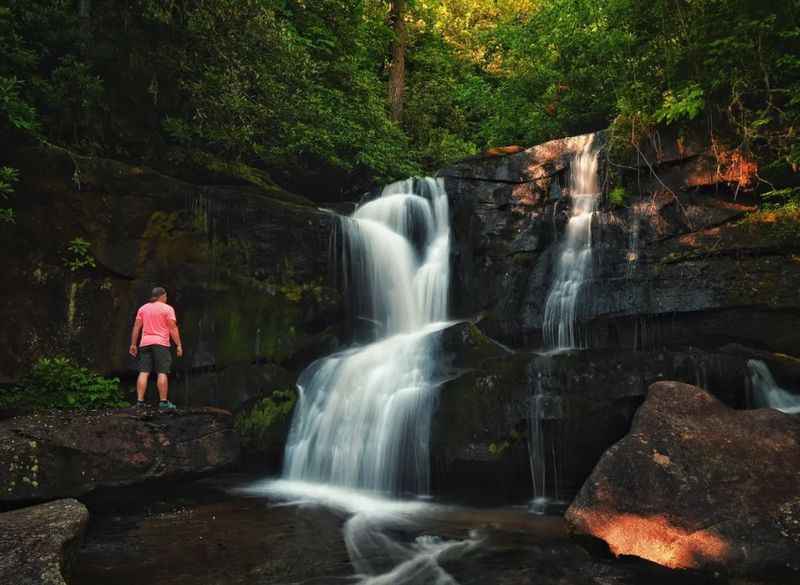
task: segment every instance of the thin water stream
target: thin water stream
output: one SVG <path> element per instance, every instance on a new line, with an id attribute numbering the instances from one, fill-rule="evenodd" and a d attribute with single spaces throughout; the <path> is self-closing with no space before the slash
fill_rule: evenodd
<path id="1" fill-rule="evenodd" d="M 794 394 L 778 385 L 766 363 L 760 360 L 751 359 L 746 362 L 750 373 L 750 385 L 752 390 L 754 405 L 760 408 L 772 408 L 790 414 L 800 414 L 800 395 Z"/>
<path id="2" fill-rule="evenodd" d="M 543 323 L 543 334 L 546 352 L 541 355 L 541 363 L 546 369 L 549 355 L 587 347 L 588 343 L 582 334 L 578 322 L 581 297 L 586 282 L 591 278 L 593 241 L 592 225 L 600 193 L 598 182 L 598 149 L 592 137 L 574 155 L 570 165 L 569 195 L 571 200 L 571 210 L 563 240 L 559 246 L 554 269 L 554 279 L 546 300 Z M 543 371 L 532 373 L 533 386 L 530 406 L 528 443 L 533 489 L 533 498 L 530 503 L 530 511 L 539 514 L 563 512 L 567 504 L 559 492 L 559 477 L 558 428 L 564 416 L 561 397 L 548 392 L 542 383 Z M 545 430 L 546 425 L 551 428 L 549 441 Z"/>

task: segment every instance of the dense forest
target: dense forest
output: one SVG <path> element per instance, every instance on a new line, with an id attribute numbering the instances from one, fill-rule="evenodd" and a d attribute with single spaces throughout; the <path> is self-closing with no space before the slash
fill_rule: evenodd
<path id="1" fill-rule="evenodd" d="M 25 134 L 73 149 L 195 176 L 253 174 L 320 201 L 355 195 L 378 182 L 427 171 L 494 146 L 535 144 L 556 137 L 609 127 L 620 145 L 640 139 L 659 125 L 700 126 L 726 145 L 759 159 L 764 192 L 770 202 L 786 205 L 799 197 L 789 178 L 800 164 L 800 1 L 746 0 L 276 0 L 5 0 L 0 7 L 0 122 L 6 143 Z M 6 166 L 0 176 L 2 194 L 10 195 L 17 173 Z"/>

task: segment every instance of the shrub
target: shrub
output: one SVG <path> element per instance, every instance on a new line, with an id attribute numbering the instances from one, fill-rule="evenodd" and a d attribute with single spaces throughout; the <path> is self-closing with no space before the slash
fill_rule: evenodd
<path id="1" fill-rule="evenodd" d="M 65 258 L 65 263 L 67 267 L 71 272 L 75 272 L 84 268 L 96 268 L 96 263 L 91 253 L 91 243 L 77 236 L 69 242 L 67 246 L 67 254 Z"/>
<path id="2" fill-rule="evenodd" d="M 296 401 L 296 390 L 274 390 L 270 396 L 260 400 L 249 410 L 238 415 L 235 422 L 235 429 L 240 436 L 244 446 L 257 450 L 269 448 L 271 442 L 280 441 L 289 423 L 290 417 Z"/>
<path id="3" fill-rule="evenodd" d="M 616 186 L 610 191 L 608 195 L 608 199 L 611 205 L 618 207 L 624 206 L 628 197 L 628 194 L 625 189 L 621 186 Z"/>
<path id="4" fill-rule="evenodd" d="M 76 364 L 67 357 L 41 358 L 21 383 L 0 396 L 0 407 L 43 408 L 73 408 L 78 409 L 128 406 L 122 395 L 117 378 L 109 379 Z"/>

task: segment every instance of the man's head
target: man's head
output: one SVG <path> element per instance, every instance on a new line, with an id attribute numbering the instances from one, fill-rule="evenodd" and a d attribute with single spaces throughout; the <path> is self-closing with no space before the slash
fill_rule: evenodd
<path id="1" fill-rule="evenodd" d="M 163 287 L 157 286 L 152 289 L 151 293 L 150 302 L 166 302 L 167 298 L 167 292 Z"/>

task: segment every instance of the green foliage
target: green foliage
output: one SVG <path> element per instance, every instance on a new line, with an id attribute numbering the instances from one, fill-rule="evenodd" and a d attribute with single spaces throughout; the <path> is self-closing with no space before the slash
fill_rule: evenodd
<path id="1" fill-rule="evenodd" d="M 618 185 L 611 190 L 608 194 L 608 199 L 610 204 L 617 207 L 624 207 L 629 196 L 624 187 Z"/>
<path id="2" fill-rule="evenodd" d="M 148 0 L 93 2 L 91 18 L 82 20 L 73 0 L 12 0 L 0 7 L 0 131 L 11 129 L 36 134 L 84 151 L 191 170 L 206 169 L 196 161 L 210 160 L 263 172 L 281 186 L 320 199 L 352 196 L 377 183 L 430 170 L 493 146 L 534 143 L 615 125 L 611 146 L 624 159 L 632 142 L 660 123 L 681 127 L 694 123 L 730 130 L 729 144 L 757 157 L 763 167 L 776 162 L 795 172 L 800 164 L 800 0 L 777 2 L 748 0 L 427 0 L 407 3 L 406 112 L 401 126 L 390 120 L 387 101 L 387 69 L 393 37 L 387 0 L 208 0 L 200 3 Z"/>
<path id="3" fill-rule="evenodd" d="M 19 172 L 13 168 L 4 166 L 0 168 L 0 200 L 5 201 L 14 190 L 14 184 L 19 180 Z M 11 208 L 0 207 L 0 223 L 14 223 L 14 210 Z"/>
<path id="4" fill-rule="evenodd" d="M 800 201 L 794 199 L 778 204 L 771 204 L 760 210 L 748 214 L 740 221 L 739 225 L 749 230 L 752 234 L 790 245 L 795 245 L 800 239 Z"/>
<path id="5" fill-rule="evenodd" d="M 664 94 L 664 101 L 662 107 L 655 112 L 655 119 L 659 122 L 665 122 L 668 124 L 678 121 L 684 120 L 689 121 L 695 119 L 703 110 L 705 105 L 704 98 L 704 91 L 695 82 L 676 92 L 669 90 Z"/>
<path id="6" fill-rule="evenodd" d="M 17 129 L 31 131 L 35 131 L 38 127 L 35 108 L 22 99 L 19 93 L 19 89 L 22 84 L 17 78 L 0 76 L 0 113 L 5 118 L 4 122 L 10 126 Z"/>
<path id="7" fill-rule="evenodd" d="M 774 209 L 783 209 L 795 211 L 800 210 L 800 187 L 789 187 L 787 188 L 770 190 L 761 196 L 767 202 L 768 206 Z"/>
<path id="8" fill-rule="evenodd" d="M 41 409 L 48 408 L 82 409 L 122 407 L 128 405 L 123 399 L 117 378 L 109 379 L 87 369 L 80 367 L 67 357 L 41 358 L 20 384 L 0 394 L 0 406 L 4 407 Z"/>
<path id="9" fill-rule="evenodd" d="M 77 236 L 69 242 L 67 246 L 67 254 L 64 261 L 67 268 L 73 273 L 85 268 L 96 268 L 96 262 L 91 253 L 91 243 Z"/>
<path id="10" fill-rule="evenodd" d="M 275 390 L 267 397 L 260 400 L 249 410 L 238 415 L 235 421 L 235 428 L 245 446 L 254 449 L 265 448 L 272 442 L 279 440 L 278 434 L 286 429 L 296 401 L 297 393 L 293 390 L 280 390 Z"/>

